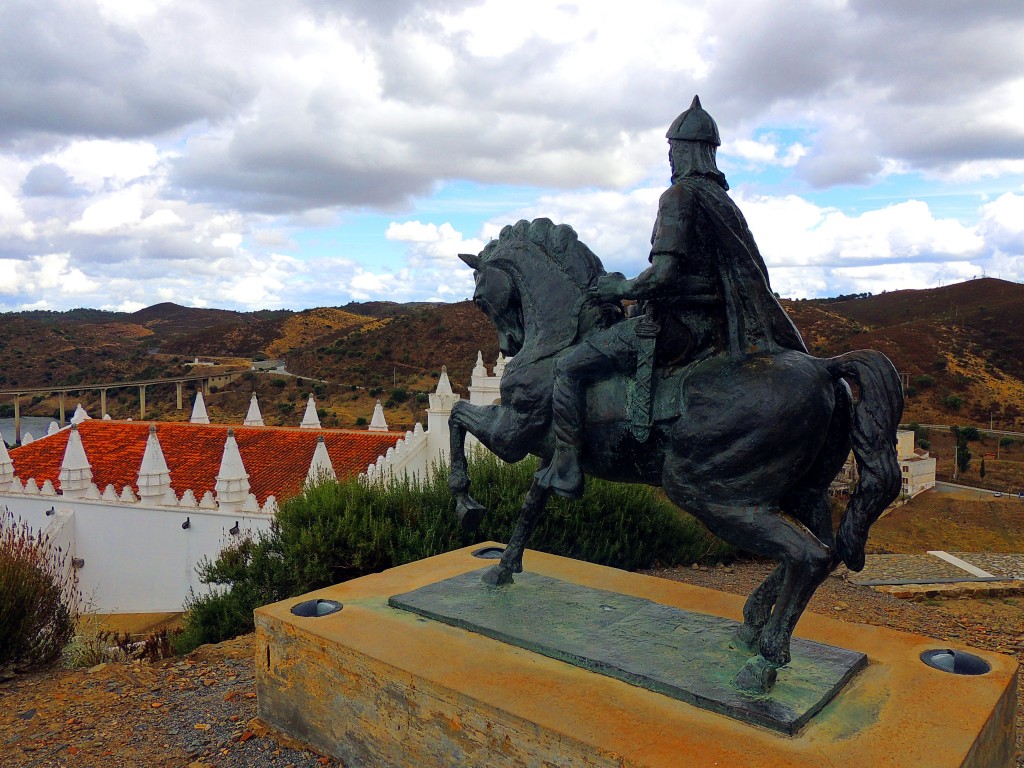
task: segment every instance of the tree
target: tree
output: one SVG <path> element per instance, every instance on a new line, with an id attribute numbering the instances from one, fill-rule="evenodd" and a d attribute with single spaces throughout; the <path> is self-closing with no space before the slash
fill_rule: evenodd
<path id="1" fill-rule="evenodd" d="M 957 443 L 957 464 L 961 473 L 966 472 L 970 465 L 972 455 L 968 448 L 967 440 L 961 436 L 960 436 Z"/>
<path id="2" fill-rule="evenodd" d="M 979 474 L 981 478 L 984 478 L 986 473 L 985 459 L 982 458 L 979 470 Z"/>

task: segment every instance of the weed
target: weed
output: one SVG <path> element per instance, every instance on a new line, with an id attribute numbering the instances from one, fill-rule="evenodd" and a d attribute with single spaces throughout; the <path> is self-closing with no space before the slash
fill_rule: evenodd
<path id="1" fill-rule="evenodd" d="M 42 533 L 33 533 L 27 524 L 14 518 L 6 506 L 0 517 L 0 668 L 7 666 L 29 668 L 44 665 L 57 659 L 74 632 L 74 623 L 79 597 L 73 571 L 67 564 L 67 553 L 53 547 Z"/>

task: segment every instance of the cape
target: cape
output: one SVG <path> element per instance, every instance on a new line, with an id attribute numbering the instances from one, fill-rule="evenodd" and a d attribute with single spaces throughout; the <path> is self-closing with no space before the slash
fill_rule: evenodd
<path id="1" fill-rule="evenodd" d="M 782 348 L 807 352 L 806 346 L 799 332 L 771 290 L 766 267 L 743 217 L 737 206 L 716 182 L 698 177 L 686 177 L 673 185 L 685 189 L 705 212 L 714 232 L 718 247 L 713 255 L 722 292 L 727 323 L 727 352 L 734 358 L 762 352 L 775 352 Z"/>

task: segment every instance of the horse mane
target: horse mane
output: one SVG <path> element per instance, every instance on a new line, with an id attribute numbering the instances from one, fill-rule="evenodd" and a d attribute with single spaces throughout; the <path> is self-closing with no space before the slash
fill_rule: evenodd
<path id="1" fill-rule="evenodd" d="M 522 256 L 539 248 L 547 255 L 552 265 L 561 271 L 579 288 L 585 289 L 596 276 L 605 272 L 602 262 L 579 238 L 574 229 L 566 224 L 554 224 L 549 218 L 538 218 L 531 221 L 521 220 L 515 224 L 503 227 L 497 239 L 490 242 L 480 254 L 481 266 L 493 261 L 507 260 L 514 263 Z"/>

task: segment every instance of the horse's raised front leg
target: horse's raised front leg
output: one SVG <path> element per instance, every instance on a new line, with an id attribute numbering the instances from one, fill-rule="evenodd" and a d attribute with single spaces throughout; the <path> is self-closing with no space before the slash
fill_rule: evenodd
<path id="1" fill-rule="evenodd" d="M 487 570 L 481 579 L 492 586 L 500 586 L 513 583 L 513 574 L 523 572 L 522 560 L 524 551 L 531 535 L 542 515 L 550 493 L 549 489 L 541 487 L 535 479 L 521 506 L 519 520 L 499 563 Z"/>
<path id="2" fill-rule="evenodd" d="M 450 466 L 449 487 L 455 497 L 457 514 L 465 530 L 474 531 L 479 527 L 486 509 L 469 494 L 470 482 L 465 446 L 466 432 L 473 434 L 483 445 L 505 461 L 512 462 L 520 460 L 526 456 L 532 443 L 536 439 L 538 423 L 508 407 L 497 405 L 477 406 L 460 400 L 454 404 L 449 420 L 450 442 Z"/>
<path id="3" fill-rule="evenodd" d="M 463 528 L 469 531 L 475 531 L 479 526 L 487 510 L 469 494 L 470 480 L 468 472 L 468 464 L 465 451 L 465 440 L 467 431 L 475 431 L 469 429 L 469 425 L 475 425 L 477 420 L 472 418 L 478 407 L 457 401 L 449 418 L 450 446 L 450 464 L 449 487 L 455 498 L 457 515 Z"/>

